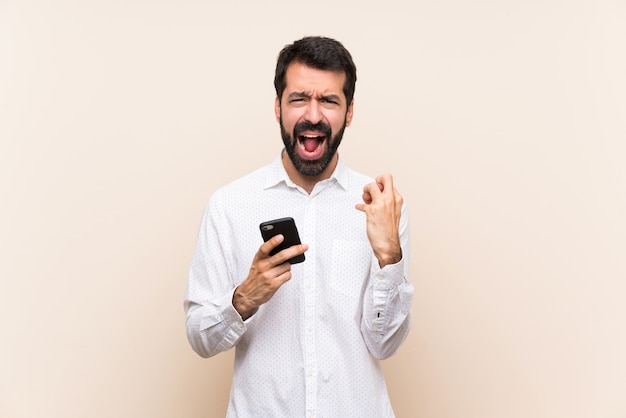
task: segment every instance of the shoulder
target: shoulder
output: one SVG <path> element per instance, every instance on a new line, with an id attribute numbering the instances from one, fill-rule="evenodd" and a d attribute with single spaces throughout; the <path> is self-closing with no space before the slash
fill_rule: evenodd
<path id="1" fill-rule="evenodd" d="M 348 172 L 350 177 L 355 183 L 364 185 L 366 184 L 374 181 L 374 178 L 370 176 L 360 172 L 354 170 L 350 168 L 347 168 L 347 172 Z"/>
<path id="2" fill-rule="evenodd" d="M 374 181 L 372 177 L 352 169 L 344 164 L 343 167 L 341 167 L 338 180 L 345 188 L 347 190 L 352 193 L 362 193 L 363 188 L 365 185 Z"/>
<path id="3" fill-rule="evenodd" d="M 227 206 L 234 205 L 241 201 L 249 201 L 257 193 L 262 191 L 267 172 L 269 166 L 264 166 L 253 171 L 231 182 L 220 187 L 213 192 L 209 198 L 208 203 L 211 206 Z"/>

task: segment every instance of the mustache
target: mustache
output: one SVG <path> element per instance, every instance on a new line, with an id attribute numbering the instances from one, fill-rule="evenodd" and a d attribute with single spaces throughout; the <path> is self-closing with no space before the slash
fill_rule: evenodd
<path id="1" fill-rule="evenodd" d="M 309 130 L 310 131 L 319 131 L 323 133 L 327 138 L 330 138 L 332 132 L 330 126 L 323 122 L 319 122 L 315 124 L 307 121 L 297 123 L 294 127 L 294 139 L 297 139 L 301 132 Z"/>

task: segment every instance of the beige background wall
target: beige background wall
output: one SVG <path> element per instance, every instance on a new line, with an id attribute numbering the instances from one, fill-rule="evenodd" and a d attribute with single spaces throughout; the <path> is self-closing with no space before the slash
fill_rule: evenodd
<path id="1" fill-rule="evenodd" d="M 306 34 L 336 36 L 352 51 L 359 69 L 354 124 L 347 132 L 340 155 L 352 166 L 371 175 L 391 170 L 411 209 L 415 295 L 413 332 L 399 353 L 384 364 L 398 417 L 459 418 L 626 418 L 626 169 L 626 3 L 620 0 L 345 2 L 264 2 L 158 1 L 0 0 L 0 418 L 221 417 L 226 411 L 232 352 L 205 361 L 194 355 L 185 340 L 182 301 L 186 275 L 203 206 L 215 188 L 271 160 L 281 147 L 273 112 L 273 66 L 280 47 Z"/>

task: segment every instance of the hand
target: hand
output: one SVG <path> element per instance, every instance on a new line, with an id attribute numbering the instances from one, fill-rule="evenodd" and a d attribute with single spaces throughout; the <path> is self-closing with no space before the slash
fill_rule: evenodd
<path id="1" fill-rule="evenodd" d="M 365 213 L 368 239 L 381 268 L 389 264 L 394 264 L 400 261 L 402 257 L 402 251 L 399 236 L 399 229 L 403 198 L 393 186 L 393 179 L 391 173 L 376 177 L 375 181 L 364 186 L 362 198 L 364 203 L 356 204 L 355 208 Z"/>
<path id="2" fill-rule="evenodd" d="M 291 264 L 287 262 L 290 258 L 304 253 L 308 249 L 308 245 L 304 244 L 297 245 L 287 248 L 272 256 L 268 254 L 285 239 L 279 234 L 264 242 L 255 255 L 248 276 L 235 290 L 232 301 L 233 305 L 244 321 L 254 314 L 260 305 L 267 302 L 283 284 L 291 278 Z"/>

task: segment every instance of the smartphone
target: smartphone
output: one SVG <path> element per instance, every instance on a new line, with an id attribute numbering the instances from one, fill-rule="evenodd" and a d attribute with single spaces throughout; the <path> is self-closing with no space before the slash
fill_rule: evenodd
<path id="1" fill-rule="evenodd" d="M 294 219 L 290 217 L 286 217 L 260 223 L 260 228 L 263 239 L 265 241 L 276 235 L 281 234 L 284 236 L 284 240 L 270 252 L 270 255 L 274 255 L 282 250 L 301 243 L 297 228 Z M 306 259 L 303 253 L 288 260 L 289 263 L 294 264 L 303 262 Z"/>

